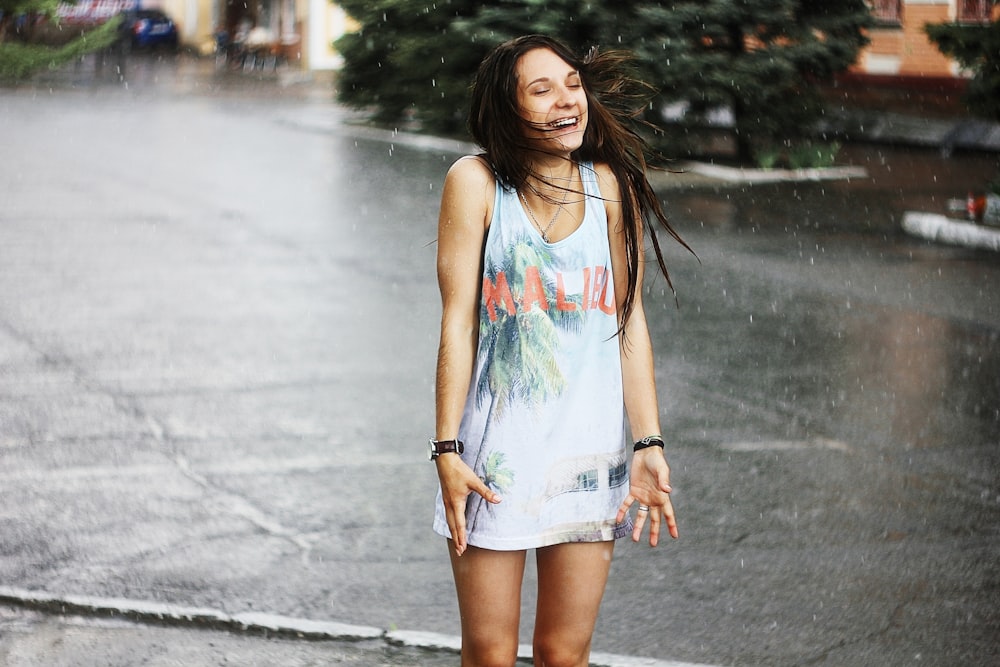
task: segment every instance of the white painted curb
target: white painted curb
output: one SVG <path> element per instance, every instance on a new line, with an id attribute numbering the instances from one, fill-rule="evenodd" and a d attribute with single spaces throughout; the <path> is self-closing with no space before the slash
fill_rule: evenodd
<path id="1" fill-rule="evenodd" d="M 841 167 L 798 169 L 752 169 L 695 162 L 688 165 L 683 169 L 700 175 L 728 182 L 735 182 L 753 184 L 763 184 L 768 183 L 837 180 L 845 180 L 865 178 L 869 175 L 864 167 L 845 166 Z"/>
<path id="2" fill-rule="evenodd" d="M 968 222 L 957 220 L 938 214 L 908 211 L 904 215 L 902 225 L 904 230 L 911 234 L 933 241 L 969 247 L 1000 251 L 1000 228 L 985 227 Z"/>

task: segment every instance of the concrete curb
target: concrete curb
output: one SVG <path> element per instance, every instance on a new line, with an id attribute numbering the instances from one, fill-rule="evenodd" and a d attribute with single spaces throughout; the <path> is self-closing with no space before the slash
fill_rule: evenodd
<path id="1" fill-rule="evenodd" d="M 460 637 L 419 631 L 385 630 L 374 627 L 298 618 L 263 612 L 247 612 L 231 614 L 211 608 L 183 606 L 151 601 L 76 595 L 56 595 L 48 592 L 0 586 L 0 604 L 29 609 L 52 614 L 120 618 L 143 624 L 220 630 L 238 634 L 255 634 L 316 641 L 382 641 L 390 645 L 412 647 L 432 651 L 460 652 Z M 591 667 L 712 667 L 706 665 L 600 653 L 591 655 Z M 531 647 L 523 644 L 519 649 L 519 660 L 530 662 L 532 655 Z"/>
<path id="2" fill-rule="evenodd" d="M 761 184 L 793 181 L 797 182 L 854 179 L 867 178 L 869 172 L 863 167 L 846 166 L 841 167 L 795 169 L 755 169 L 723 166 L 697 162 L 692 162 L 682 168 L 686 171 L 722 181 L 751 184 Z"/>
<path id="3" fill-rule="evenodd" d="M 142 623 L 221 629 L 241 633 L 267 633 L 313 640 L 350 640 L 359 641 L 385 638 L 386 632 L 378 628 L 310 620 L 258 612 L 230 614 L 216 609 L 175 605 L 151 601 L 72 595 L 61 596 L 41 591 L 32 591 L 0 586 L 0 603 L 52 613 L 91 616 L 114 616 Z"/>
<path id="4" fill-rule="evenodd" d="M 954 245 L 1000 251 L 1000 228 L 990 228 L 963 221 L 952 219 L 942 215 L 929 213 L 909 211 L 904 214 L 902 225 L 903 229 L 913 235 L 929 240 Z"/>

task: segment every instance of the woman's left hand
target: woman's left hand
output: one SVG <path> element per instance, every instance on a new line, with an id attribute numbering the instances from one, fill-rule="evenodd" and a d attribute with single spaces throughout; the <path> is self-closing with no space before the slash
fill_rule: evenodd
<path id="1" fill-rule="evenodd" d="M 619 508 L 616 521 L 622 523 L 632 504 L 637 502 L 640 507 L 634 525 L 632 537 L 634 542 L 640 541 L 642 532 L 647 520 L 650 526 L 649 541 L 651 548 L 658 544 L 662 520 L 666 520 L 667 529 L 672 538 L 678 538 L 678 530 L 670 495 L 672 489 L 669 482 L 670 471 L 661 447 L 652 446 L 635 452 L 632 462 L 629 493 Z"/>

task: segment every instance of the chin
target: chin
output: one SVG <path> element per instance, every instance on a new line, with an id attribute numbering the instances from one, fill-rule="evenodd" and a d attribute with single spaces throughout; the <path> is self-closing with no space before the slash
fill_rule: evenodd
<path id="1" fill-rule="evenodd" d="M 579 150 L 583 144 L 583 137 L 582 132 L 578 133 L 574 132 L 574 133 L 553 138 L 553 142 L 562 150 L 572 152 Z"/>

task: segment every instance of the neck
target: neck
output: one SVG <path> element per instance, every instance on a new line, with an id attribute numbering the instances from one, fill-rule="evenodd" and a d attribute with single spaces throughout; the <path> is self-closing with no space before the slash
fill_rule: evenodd
<path id="1" fill-rule="evenodd" d="M 535 160 L 531 166 L 531 174 L 528 178 L 527 185 L 533 191 L 550 195 L 554 193 L 560 195 L 565 192 L 565 188 L 572 188 L 573 184 L 577 178 L 577 164 L 568 158 L 554 156 L 550 158 Z"/>

